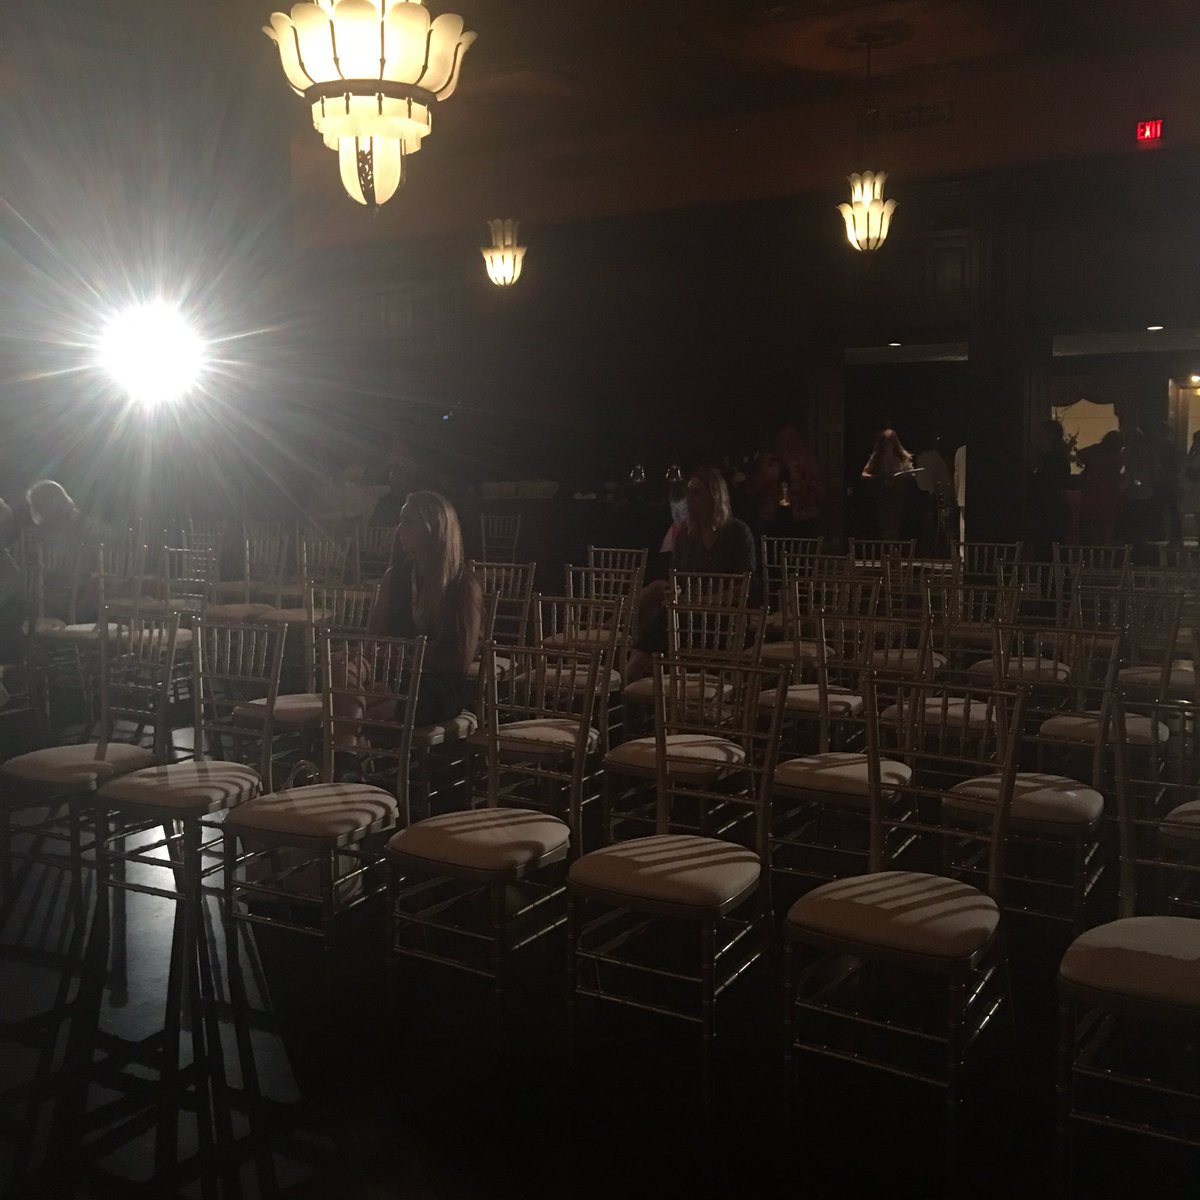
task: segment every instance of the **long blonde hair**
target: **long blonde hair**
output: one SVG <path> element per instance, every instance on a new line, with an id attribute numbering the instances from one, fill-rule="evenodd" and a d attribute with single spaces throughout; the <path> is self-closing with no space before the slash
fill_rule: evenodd
<path id="1" fill-rule="evenodd" d="M 414 616 L 419 633 L 434 634 L 439 627 L 450 591 L 462 582 L 465 570 L 461 528 L 455 509 L 446 497 L 434 491 L 419 491 L 409 494 L 405 507 L 410 517 L 423 525 L 428 535 L 428 550 L 422 561 L 416 563 L 420 585 L 414 605 Z M 394 566 L 402 553 L 398 535 L 393 540 L 391 561 Z"/>
<path id="2" fill-rule="evenodd" d="M 697 468 L 692 474 L 693 478 L 699 481 L 711 498 L 712 506 L 712 524 L 714 529 L 719 530 L 729 523 L 732 518 L 731 501 L 727 484 L 722 473 L 717 467 L 703 466 Z M 689 516 L 688 525 L 690 529 L 692 523 Z"/>

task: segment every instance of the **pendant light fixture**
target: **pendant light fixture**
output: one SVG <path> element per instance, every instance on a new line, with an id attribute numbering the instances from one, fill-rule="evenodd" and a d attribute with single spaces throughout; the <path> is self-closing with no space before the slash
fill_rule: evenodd
<path id="1" fill-rule="evenodd" d="M 848 176 L 851 191 L 850 202 L 839 204 L 838 209 L 844 219 L 847 239 L 850 245 L 857 251 L 873 251 L 882 246 L 888 235 L 896 200 L 883 198 L 887 174 L 883 171 L 867 170 Z M 885 39 L 877 37 L 871 30 L 863 30 L 857 38 L 866 51 L 866 85 L 863 91 L 869 95 L 871 75 L 871 57 L 873 48 L 885 43 Z M 870 109 L 864 115 L 864 123 L 870 120 Z M 860 159 L 863 154 L 860 135 Z"/>
<path id="2" fill-rule="evenodd" d="M 511 219 L 498 219 L 487 222 L 493 244 L 481 250 L 491 282 L 499 287 L 508 287 L 516 283 L 520 277 L 526 248 L 518 244 L 519 222 Z"/>
<path id="3" fill-rule="evenodd" d="M 308 0 L 294 5 L 289 14 L 274 12 L 263 32 L 277 44 L 283 69 L 292 89 L 310 104 L 314 125 L 328 147 L 338 151 L 342 183 L 352 200 L 377 208 L 393 196 L 403 179 L 406 158 L 417 152 L 431 128 L 431 109 L 454 93 L 463 56 L 476 38 L 458 15 L 446 14 L 433 18 L 420 0 Z"/>

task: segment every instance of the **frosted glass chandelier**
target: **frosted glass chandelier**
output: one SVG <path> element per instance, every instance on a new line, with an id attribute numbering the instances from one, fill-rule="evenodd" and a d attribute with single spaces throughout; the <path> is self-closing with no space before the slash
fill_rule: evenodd
<path id="1" fill-rule="evenodd" d="M 489 277 L 494 284 L 501 287 L 509 287 L 520 278 L 526 248 L 517 244 L 519 223 L 510 219 L 488 221 L 493 245 L 481 250 Z"/>
<path id="2" fill-rule="evenodd" d="M 861 174 L 850 174 L 851 201 L 837 206 L 845 221 L 847 239 L 853 248 L 860 251 L 872 251 L 878 249 L 886 240 L 896 201 L 891 199 L 884 201 L 883 194 L 887 173 L 866 171 Z"/>
<path id="3" fill-rule="evenodd" d="M 454 94 L 464 54 L 476 38 L 458 15 L 446 14 L 433 18 L 420 0 L 314 0 L 293 5 L 289 14 L 276 11 L 263 31 L 278 45 L 283 70 L 292 88 L 311 105 L 314 125 L 328 147 L 338 152 L 342 183 L 349 195 L 360 204 L 378 207 L 391 198 L 403 180 L 406 157 L 417 152 L 431 128 L 431 107 Z"/>

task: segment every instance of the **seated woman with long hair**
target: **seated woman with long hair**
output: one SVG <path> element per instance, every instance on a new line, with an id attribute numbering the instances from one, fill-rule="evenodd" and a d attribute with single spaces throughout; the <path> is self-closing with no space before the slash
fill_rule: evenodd
<path id="1" fill-rule="evenodd" d="M 390 558 L 369 623 L 368 632 L 377 636 L 411 638 L 422 635 L 427 639 L 414 722 L 420 727 L 451 720 L 471 704 L 474 687 L 467 674 L 477 652 L 481 629 L 482 601 L 480 586 L 465 564 L 459 520 L 450 502 L 437 492 L 421 491 L 410 494 L 401 511 Z M 357 676 L 353 662 L 345 665 L 347 687 L 364 686 L 363 698 L 348 705 L 341 716 L 364 716 L 370 682 Z M 340 740 L 347 745 L 358 744 L 359 739 L 351 733 Z"/>

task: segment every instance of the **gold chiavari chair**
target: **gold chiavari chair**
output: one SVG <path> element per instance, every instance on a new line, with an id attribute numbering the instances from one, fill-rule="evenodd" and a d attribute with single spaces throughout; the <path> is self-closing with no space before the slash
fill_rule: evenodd
<path id="1" fill-rule="evenodd" d="M 76 900 L 81 898 L 83 808 L 99 787 L 122 774 L 153 766 L 164 759 L 169 741 L 167 701 L 176 641 L 177 618 L 173 615 L 159 617 L 110 613 L 102 608 L 98 628 L 100 699 L 96 741 L 37 750 L 7 760 L 0 768 L 0 873 L 5 879 L 5 892 L 11 879 L 11 813 L 23 807 L 46 806 L 53 812 L 49 822 L 21 828 L 23 836 L 56 837 L 56 811 L 65 805 L 67 852 L 64 863 L 72 872 Z M 147 725 L 154 729 L 153 749 L 141 745 Z"/>
<path id="2" fill-rule="evenodd" d="M 504 514 L 484 513 L 480 516 L 481 549 L 483 561 L 491 562 L 516 562 L 521 530 L 521 514 Z"/>
<path id="3" fill-rule="evenodd" d="M 1082 568 L 1090 570 L 1121 571 L 1131 563 L 1132 548 L 1128 545 L 1087 545 L 1064 543 L 1054 543 L 1052 547 L 1053 561 L 1057 566 L 1069 568 Z"/>
<path id="4" fill-rule="evenodd" d="M 287 534 L 248 531 L 242 540 L 241 579 L 216 580 L 211 587 L 211 598 L 219 605 L 217 620 L 252 620 L 280 604 L 279 592 L 284 574 L 288 543 Z M 219 556 L 216 567 L 219 575 Z"/>
<path id="5" fill-rule="evenodd" d="M 586 566 L 602 569 L 616 569 L 626 571 L 635 571 L 637 575 L 637 584 L 639 588 L 644 580 L 648 553 L 646 549 L 635 549 L 612 547 L 601 547 L 588 545 Z"/>
<path id="6" fill-rule="evenodd" d="M 791 574 L 808 575 L 811 571 L 811 563 L 822 555 L 823 538 L 783 537 L 762 535 L 760 542 L 760 567 L 763 602 L 767 611 L 767 626 L 765 635 L 768 639 L 783 636 L 783 615 L 786 598 L 784 594 Z"/>
<path id="7" fill-rule="evenodd" d="M 1200 879 L 1196 814 L 1200 812 L 1200 750 L 1196 742 L 1193 708 L 1173 702 L 1130 705 L 1116 697 L 1111 735 L 1116 748 L 1121 877 L 1118 919 L 1080 933 L 1065 953 L 1058 972 L 1059 1018 L 1057 1092 L 1057 1123 L 1061 1195 L 1071 1194 L 1072 1146 L 1079 1126 L 1145 1136 L 1200 1149 L 1200 1083 L 1194 1054 L 1200 1029 L 1200 926 L 1196 884 Z M 1140 721 L 1188 732 L 1183 754 L 1147 753 L 1142 739 L 1128 725 L 1135 713 Z"/>
<path id="8" fill-rule="evenodd" d="M 1104 834 L 1105 792 L 1109 790 L 1105 746 L 1118 660 L 1118 642 L 1099 631 L 1076 627 L 1053 629 L 999 623 L 996 628 L 992 665 L 978 676 L 1006 689 L 1022 688 L 1026 695 L 1024 728 L 1016 732 L 1020 740 L 1009 822 L 1005 902 L 1008 909 L 1068 924 L 1077 932 L 1087 925 L 1089 904 L 1097 893 L 1108 866 Z M 999 775 L 960 785 L 943 807 L 949 822 L 974 828 L 990 822 Z M 979 878 L 983 870 L 970 843 L 952 849 L 956 870 L 965 879 Z M 1072 734 L 1080 727 L 1095 731 L 1092 740 L 1060 734 L 1060 729 Z"/>
<path id="9" fill-rule="evenodd" d="M 823 879 L 862 871 L 867 855 L 872 765 L 867 746 L 865 680 L 874 673 L 875 650 L 886 635 L 877 628 L 883 619 L 865 615 L 846 615 L 832 607 L 809 618 L 818 651 L 816 684 L 793 684 L 786 694 L 784 720 L 816 735 L 816 745 L 799 754 L 782 752 L 773 777 L 771 822 L 772 868 L 777 874 Z M 880 759 L 878 767 L 890 818 L 899 822 L 899 786 L 910 781 L 912 771 L 901 759 Z M 760 707 L 772 702 L 773 697 L 767 692 L 760 699 Z"/>
<path id="10" fill-rule="evenodd" d="M 761 625 L 760 612 L 741 605 L 707 605 L 673 600 L 666 605 L 668 656 L 677 661 L 694 658 L 702 663 L 716 661 L 756 661 Z M 652 792 L 657 776 L 657 739 L 652 735 L 632 738 L 608 750 L 604 757 L 601 787 L 603 836 L 610 839 L 618 826 L 652 826 L 656 819 L 656 803 Z M 634 682 L 623 689 L 627 704 L 655 703 L 654 676 Z M 687 688 L 689 701 L 701 703 L 707 700 L 717 705 L 720 698 L 706 695 L 712 679 L 699 668 Z M 690 752 L 682 742 L 675 757 L 682 758 Z M 724 591 L 717 594 L 727 597 L 745 593 Z M 746 652 L 747 640 L 753 638 L 750 654 Z M 703 758 L 705 744 L 701 741 L 698 751 Z"/>
<path id="11" fill-rule="evenodd" d="M 1186 591 L 1178 589 L 1165 590 L 1148 586 L 1153 581 L 1143 580 L 1140 586 L 1131 587 L 1124 608 L 1126 625 L 1121 654 L 1122 663 L 1117 676 L 1119 686 L 1131 696 L 1140 695 L 1143 699 L 1184 700 L 1194 699 L 1197 693 L 1196 665 L 1194 657 L 1180 657 L 1183 646 L 1191 653 L 1192 646 L 1181 638 L 1181 627 L 1185 605 L 1193 601 Z"/>
<path id="12" fill-rule="evenodd" d="M 272 769 L 276 758 L 294 753 L 304 755 L 312 752 L 314 738 L 323 729 L 323 685 L 320 668 L 319 635 L 321 630 L 330 629 L 345 633 L 365 633 L 377 592 L 375 587 L 321 587 L 313 584 L 308 590 L 307 603 L 300 620 L 290 624 L 272 619 L 280 610 L 270 610 L 259 618 L 261 624 L 286 628 L 284 653 L 298 638 L 302 642 L 305 691 L 296 692 L 280 690 L 276 697 L 273 712 Z M 240 707 L 236 714 L 238 719 L 261 726 L 266 710 L 266 697 L 259 697 Z"/>
<path id="13" fill-rule="evenodd" d="M 874 681 L 865 680 L 870 788 L 870 872 L 819 885 L 794 903 L 785 920 L 786 1063 L 790 1114 L 794 1112 L 797 1053 L 815 1054 L 941 1087 L 945 1091 L 947 1168 L 952 1171 L 965 1063 L 970 1047 L 1009 998 L 1007 960 L 1000 918 L 1006 833 L 1015 772 L 1016 731 L 1023 721 L 1021 696 L 990 690 L 973 691 L 966 700 L 986 713 L 987 738 L 967 737 L 968 722 L 954 724 L 944 718 L 949 705 L 963 700 L 943 683 L 916 681 L 901 684 L 899 725 L 881 722 Z M 940 810 L 955 781 L 1000 774 L 990 826 L 978 832 L 986 863 L 986 891 L 943 873 L 945 828 Z M 880 769 L 883 756 L 905 762 L 912 776 L 896 786 L 903 796 L 898 817 Z M 896 994 L 919 999 L 897 1008 Z M 903 859 L 895 861 L 898 840 Z"/>
<path id="14" fill-rule="evenodd" d="M 851 617 L 870 617 L 875 615 L 879 607 L 882 584 L 881 579 L 864 575 L 851 574 L 827 576 L 805 575 L 791 579 L 782 599 L 786 640 L 762 644 L 759 657 L 763 663 L 791 662 L 793 668 L 791 694 L 799 698 L 805 693 L 795 690 L 806 686 L 815 671 L 820 652 L 815 639 L 815 619 L 821 612 L 829 612 Z"/>
<path id="15" fill-rule="evenodd" d="M 358 525 L 354 532 L 352 561 L 355 581 L 360 585 L 381 580 L 390 562 L 395 530 L 392 526 Z"/>
<path id="16" fill-rule="evenodd" d="M 568 871 L 568 977 L 573 1046 L 576 1002 L 581 995 L 623 1004 L 695 1022 L 701 1027 L 704 1099 L 712 1100 L 712 1055 L 718 998 L 769 947 L 772 923 L 768 835 L 768 790 L 778 748 L 778 718 L 789 675 L 788 668 L 752 666 L 740 660 L 669 656 L 654 659 L 656 820 L 653 834 L 615 843 L 577 858 Z M 779 694 L 772 719 L 760 722 L 757 698 L 773 680 Z M 752 849 L 722 836 L 749 826 Z M 740 808 L 744 819 L 730 821 L 722 814 Z M 663 956 L 666 945 L 681 953 Z"/>
<path id="17" fill-rule="evenodd" d="M 850 538 L 848 555 L 857 565 L 882 569 L 883 564 L 890 559 L 910 561 L 916 557 L 916 539 L 862 539 Z"/>
<path id="18" fill-rule="evenodd" d="M 595 648 L 600 653 L 600 665 L 597 680 L 598 693 L 591 707 L 596 725 L 600 732 L 600 753 L 605 754 L 610 750 L 612 730 L 620 727 L 620 707 L 623 679 L 617 664 L 623 660 L 628 638 L 627 599 L 622 597 L 601 600 L 576 597 L 539 596 L 533 600 L 535 645 L 581 649 Z M 578 688 L 583 686 L 583 678 L 576 681 Z"/>
<path id="19" fill-rule="evenodd" d="M 484 598 L 494 597 L 495 613 L 492 639 L 499 647 L 528 644 L 530 637 L 530 616 L 536 568 L 536 563 L 503 563 L 470 561 L 467 567 L 479 582 Z M 503 678 L 508 670 L 502 650 L 495 663 L 499 678 Z M 468 674 L 476 678 L 480 677 L 480 661 L 476 660 Z"/>
<path id="20" fill-rule="evenodd" d="M 933 647 L 944 656 L 951 672 L 959 673 L 993 649 L 996 624 L 1014 622 L 1020 610 L 1020 584 L 1015 578 L 1009 583 L 998 585 L 993 575 L 989 582 L 927 583 L 927 609 L 933 622 Z"/>
<path id="21" fill-rule="evenodd" d="M 485 654 L 484 717 L 488 781 L 486 807 L 434 816 L 404 827 L 389 842 L 388 958 L 393 965 L 405 957 L 423 959 L 487 977 L 493 981 L 497 1034 L 501 1028 L 505 980 L 511 956 L 564 924 L 564 869 L 568 857 L 579 854 L 585 786 L 600 738 L 591 716 L 602 665 L 598 649 L 512 646 L 504 649 L 512 664 L 503 692 L 497 687 L 494 646 Z"/>
<path id="22" fill-rule="evenodd" d="M 193 628 L 193 758 L 129 773 L 101 787 L 96 797 L 98 865 L 108 885 L 179 900 L 197 916 L 202 879 L 220 868 L 220 862 L 205 869 L 202 857 L 220 845 L 220 830 L 206 819 L 259 795 L 270 770 L 271 714 L 277 692 L 284 631 L 259 626 L 218 624 L 197 620 Z M 142 875 L 113 877 L 112 867 L 128 863 L 154 867 L 173 876 L 173 886 L 145 882 Z M 259 697 L 267 699 L 268 716 L 261 727 L 250 728 L 237 714 L 240 707 Z M 143 837 L 161 826 L 162 837 L 147 843 Z M 118 825 L 113 837 L 107 833 L 114 818 Z M 135 838 L 132 849 L 123 848 L 130 837 Z"/>
<path id="23" fill-rule="evenodd" d="M 323 681 L 323 758 L 319 781 L 303 786 L 292 786 L 252 799 L 229 812 L 224 823 L 225 915 L 227 934 L 240 922 L 264 924 L 319 937 L 324 951 L 325 981 L 330 985 L 338 916 L 382 891 L 386 883 L 371 839 L 407 822 L 411 749 L 425 639 L 396 639 L 324 630 L 320 638 Z M 346 781 L 346 757 L 354 759 L 362 779 Z"/>
<path id="24" fill-rule="evenodd" d="M 963 583 L 982 584 L 994 584 L 1001 569 L 1008 570 L 1021 561 L 1024 545 L 1022 541 L 993 543 L 968 541 L 955 544 L 953 549 L 960 566 L 960 577 Z"/>
<path id="25" fill-rule="evenodd" d="M 297 600 L 302 607 L 309 585 L 316 584 L 326 587 L 338 586 L 345 582 L 346 568 L 351 544 L 347 539 L 299 535 L 296 544 L 296 572 L 293 578 L 281 580 L 277 594 L 276 606 L 282 609 Z"/>

